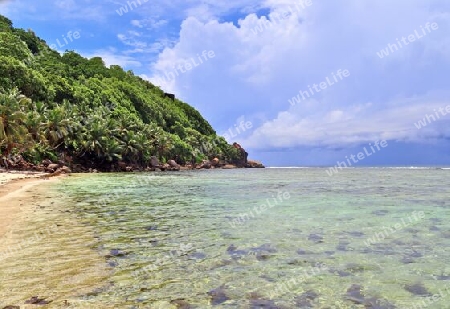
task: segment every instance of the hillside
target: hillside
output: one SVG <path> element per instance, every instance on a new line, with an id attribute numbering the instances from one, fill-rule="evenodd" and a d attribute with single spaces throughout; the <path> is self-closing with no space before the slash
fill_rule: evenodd
<path id="1" fill-rule="evenodd" d="M 0 15 L 0 148 L 3 164 L 7 165 L 6 159 L 19 156 L 36 165 L 44 160 L 58 161 L 83 168 L 94 167 L 101 170 L 117 170 L 120 166 L 129 165 L 141 168 L 149 166 L 153 155 L 163 163 L 171 159 L 180 164 L 196 163 L 217 158 L 223 163 L 246 165 L 246 152 L 228 144 L 224 138 L 218 136 L 209 123 L 191 106 L 162 91 L 159 87 L 134 75 L 132 71 L 125 71 L 119 66 L 106 67 L 102 59 L 98 57 L 87 59 L 73 51 L 67 51 L 62 55 L 52 49 L 32 31 L 14 28 L 10 20 Z"/>

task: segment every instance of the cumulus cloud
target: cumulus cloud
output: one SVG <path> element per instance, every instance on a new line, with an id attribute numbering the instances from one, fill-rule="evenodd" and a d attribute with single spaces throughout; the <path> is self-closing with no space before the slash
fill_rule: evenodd
<path id="1" fill-rule="evenodd" d="M 250 137 L 245 141 L 246 145 L 255 149 L 265 149 L 281 147 L 295 148 L 304 146 L 332 148 L 339 148 L 344 146 L 351 147 L 379 140 L 390 140 L 406 142 L 420 142 L 426 140 L 442 138 L 443 133 L 450 138 L 450 131 L 447 127 L 450 123 L 450 114 L 446 112 L 439 113 L 440 108 L 445 109 L 450 103 L 446 100 L 427 95 L 419 98 L 400 99 L 388 103 L 385 109 L 379 109 L 370 102 L 363 105 L 352 106 L 304 115 L 302 109 L 293 107 L 286 111 L 280 112 L 275 119 L 266 122 L 254 131 Z M 422 128 L 418 129 L 419 121 L 426 119 L 428 124 Z"/>
<path id="2" fill-rule="evenodd" d="M 235 119 L 243 113 L 257 124 L 252 134 L 244 138 L 245 143 L 255 148 L 276 147 L 319 146 L 323 147 L 352 146 L 379 138 L 418 142 L 448 133 L 444 126 L 438 125 L 418 131 L 414 126 L 414 122 L 445 103 L 450 97 L 445 85 L 446 73 L 450 68 L 448 34 L 450 29 L 449 8 L 440 1 L 428 1 L 416 0 L 399 3 L 385 0 L 373 2 L 349 1 L 321 2 L 312 0 L 312 5 L 301 7 L 298 0 L 266 0 L 260 7 L 271 8 L 267 17 L 252 13 L 246 14 L 235 23 L 189 17 L 182 24 L 178 43 L 162 52 L 153 66 L 154 75 L 150 79 L 155 81 L 163 79 L 164 73 L 181 60 L 194 56 L 203 50 L 214 50 L 217 57 L 167 84 L 161 86 L 175 92 L 189 102 L 194 102 L 219 131 L 228 127 L 227 119 Z M 351 76 L 293 107 L 289 105 L 288 100 L 315 83 L 323 81 L 339 68 L 351 71 Z M 400 39 L 418 31 L 428 22 L 438 22 L 438 29 L 383 59 L 377 57 L 377 52 Z"/>

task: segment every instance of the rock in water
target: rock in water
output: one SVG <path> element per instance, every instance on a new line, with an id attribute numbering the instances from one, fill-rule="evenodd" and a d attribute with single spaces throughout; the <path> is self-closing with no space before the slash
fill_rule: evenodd
<path id="1" fill-rule="evenodd" d="M 175 299 L 177 300 L 172 300 L 171 303 L 172 304 L 176 305 L 178 309 L 191 309 L 192 307 L 188 302 L 183 299 Z"/>
<path id="2" fill-rule="evenodd" d="M 417 284 L 407 285 L 405 286 L 405 290 L 415 295 L 422 296 L 431 296 L 432 294 L 420 283 L 415 283 Z"/>
<path id="3" fill-rule="evenodd" d="M 214 305 L 218 305 L 223 303 L 229 299 L 226 294 L 224 286 L 223 285 L 219 287 L 210 291 L 207 293 L 211 298 L 211 304 Z"/>
<path id="4" fill-rule="evenodd" d="M 46 298 L 38 298 L 38 296 L 34 296 L 32 297 L 24 303 L 26 304 L 43 305 L 45 305 L 50 303 L 53 301 L 48 301 L 44 299 Z"/>
<path id="5" fill-rule="evenodd" d="M 313 233 L 308 236 L 308 240 L 312 241 L 316 243 L 323 243 L 323 236 L 316 234 Z"/>
<path id="6" fill-rule="evenodd" d="M 250 309 L 266 308 L 267 309 L 280 309 L 274 302 L 273 300 L 264 299 L 256 293 L 254 293 L 254 292 L 250 294 Z"/>
<path id="7" fill-rule="evenodd" d="M 362 293 L 362 286 L 355 284 L 353 284 L 347 291 L 346 296 L 345 294 L 346 299 L 347 299 L 357 304 L 363 304 L 364 302 L 364 296 Z"/>
<path id="8" fill-rule="evenodd" d="M 313 303 L 312 303 L 319 295 L 315 292 L 311 290 L 306 292 L 305 292 L 299 296 L 298 295 L 295 299 L 297 307 L 302 308 L 313 308 Z"/>

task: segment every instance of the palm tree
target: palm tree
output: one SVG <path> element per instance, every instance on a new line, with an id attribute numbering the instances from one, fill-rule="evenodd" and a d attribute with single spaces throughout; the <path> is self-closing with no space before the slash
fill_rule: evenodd
<path id="1" fill-rule="evenodd" d="M 132 162 L 134 163 L 138 160 L 140 148 L 137 141 L 136 137 L 137 137 L 136 133 L 134 131 L 128 130 L 125 129 L 122 133 L 122 135 L 121 140 L 123 144 L 123 157 L 128 159 Z"/>
<path id="2" fill-rule="evenodd" d="M 55 149 L 59 148 L 59 146 L 65 142 L 65 137 L 75 130 L 76 125 L 73 120 L 72 115 L 67 107 L 67 102 L 66 104 L 57 106 L 53 109 L 48 111 L 45 116 L 44 129 L 44 133 L 50 145 Z"/>
<path id="3" fill-rule="evenodd" d="M 84 134 L 81 137 L 81 141 L 83 153 L 89 153 L 94 155 L 99 158 L 103 156 L 104 147 L 103 146 L 103 141 L 108 138 L 110 133 L 104 125 L 103 121 L 99 118 L 94 116 L 94 117 L 90 119 L 85 128 Z"/>
<path id="4" fill-rule="evenodd" d="M 111 162 L 117 159 L 121 159 L 122 157 L 123 147 L 120 142 L 116 137 L 117 129 L 114 129 L 118 124 L 111 118 L 104 119 L 101 115 L 95 115 L 87 120 L 86 125 L 82 128 L 84 129 L 79 135 L 79 140 L 81 147 L 82 156 L 86 154 L 93 156 L 91 159 Z"/>
<path id="5" fill-rule="evenodd" d="M 143 165 L 147 163 L 149 161 L 152 154 L 151 149 L 151 140 L 147 137 L 146 133 L 141 131 L 136 134 L 135 139 L 139 155 L 139 160 L 138 158 L 139 163 Z"/>
<path id="6" fill-rule="evenodd" d="M 47 141 L 43 130 L 44 126 L 44 120 L 45 120 L 44 116 L 46 112 L 46 109 L 43 103 L 39 102 L 35 104 L 32 102 L 32 108 L 27 112 L 26 116 L 25 123 L 28 129 L 30 136 L 36 143 L 41 144 L 45 144 Z"/>
<path id="7" fill-rule="evenodd" d="M 26 107 L 30 104 L 31 100 L 20 94 L 17 89 L 14 89 L 7 94 L 0 93 L 0 148 L 3 158 L 7 157 L 11 154 L 13 150 L 19 148 L 19 147 L 26 148 L 29 137 L 28 131 L 25 123 L 26 119 Z M 20 153 L 25 149 L 19 149 Z"/>
<path id="8" fill-rule="evenodd" d="M 173 147 L 173 144 L 171 139 L 168 135 L 168 134 L 164 132 L 165 133 L 161 134 L 157 142 L 157 144 L 158 154 L 160 159 L 164 158 L 166 154 L 168 154 Z"/>
<path id="9" fill-rule="evenodd" d="M 107 160 L 105 161 L 112 162 L 116 160 L 121 160 L 122 158 L 123 147 L 120 143 L 116 138 L 108 138 L 103 141 L 103 158 Z"/>

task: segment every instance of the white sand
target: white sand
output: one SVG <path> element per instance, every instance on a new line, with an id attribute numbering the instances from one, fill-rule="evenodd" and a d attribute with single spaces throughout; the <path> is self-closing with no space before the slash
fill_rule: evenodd
<path id="1" fill-rule="evenodd" d="M 45 175 L 45 173 L 26 172 L 8 171 L 8 172 L 4 170 L 0 169 L 0 186 L 4 185 L 14 180 L 32 178 L 36 178 L 40 176 Z"/>

